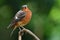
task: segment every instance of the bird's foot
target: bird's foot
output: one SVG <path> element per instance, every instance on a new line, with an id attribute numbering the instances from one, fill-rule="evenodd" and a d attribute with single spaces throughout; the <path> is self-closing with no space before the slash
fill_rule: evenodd
<path id="1" fill-rule="evenodd" d="M 19 31 L 20 35 L 23 35 L 24 34 L 23 30 L 24 28 L 23 27 L 19 27 Z"/>

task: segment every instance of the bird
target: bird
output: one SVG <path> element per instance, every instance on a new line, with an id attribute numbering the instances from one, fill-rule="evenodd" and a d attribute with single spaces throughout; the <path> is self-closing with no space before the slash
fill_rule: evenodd
<path id="1" fill-rule="evenodd" d="M 7 28 L 14 27 L 11 33 L 11 35 L 12 35 L 15 29 L 18 28 L 20 29 L 21 26 L 22 28 L 30 22 L 32 16 L 32 12 L 28 7 L 27 5 L 22 5 L 21 8 L 22 9 L 18 11 L 13 18 L 11 22 Z"/>

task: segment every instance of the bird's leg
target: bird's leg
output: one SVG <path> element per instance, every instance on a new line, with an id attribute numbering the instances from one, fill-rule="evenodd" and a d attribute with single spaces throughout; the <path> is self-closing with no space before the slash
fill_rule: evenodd
<path id="1" fill-rule="evenodd" d="M 19 26 L 19 31 L 21 31 L 21 28 Z"/>
<path id="2" fill-rule="evenodd" d="M 20 34 L 23 35 L 24 33 L 23 32 L 23 28 L 21 27 L 19 27 Z"/>
<path id="3" fill-rule="evenodd" d="M 20 28 L 25 29 L 23 26 Z"/>
<path id="4" fill-rule="evenodd" d="M 19 26 L 18 38 L 18 40 L 22 40 L 23 31 L 21 30 L 24 30 L 20 27 Z"/>

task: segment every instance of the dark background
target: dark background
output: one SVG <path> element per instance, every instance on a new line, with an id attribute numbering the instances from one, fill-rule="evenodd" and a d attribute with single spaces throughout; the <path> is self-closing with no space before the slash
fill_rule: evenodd
<path id="1" fill-rule="evenodd" d="M 16 12 L 20 10 L 22 5 L 27 4 L 30 9 L 31 10 L 33 15 L 32 14 L 32 18 L 29 24 L 24 27 L 27 28 L 33 32 L 42 40 L 60 40 L 60 0 L 0 0 L 0 40 L 18 40 L 18 29 L 15 30 L 11 38 L 10 35 L 10 34 L 12 30 L 12 28 L 8 29 L 7 28 L 7 27 L 10 23 L 12 18 L 13 18 L 16 13 Z M 23 35 L 23 40 L 34 40 L 34 38 L 30 35 L 26 33 Z"/>

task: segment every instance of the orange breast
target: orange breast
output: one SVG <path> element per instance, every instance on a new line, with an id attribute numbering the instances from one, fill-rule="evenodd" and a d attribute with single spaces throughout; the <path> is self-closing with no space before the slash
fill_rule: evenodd
<path id="1" fill-rule="evenodd" d="M 28 24 L 30 20 L 32 15 L 31 11 L 27 11 L 26 14 L 26 16 L 19 22 L 18 23 L 19 26 L 24 26 Z"/>

